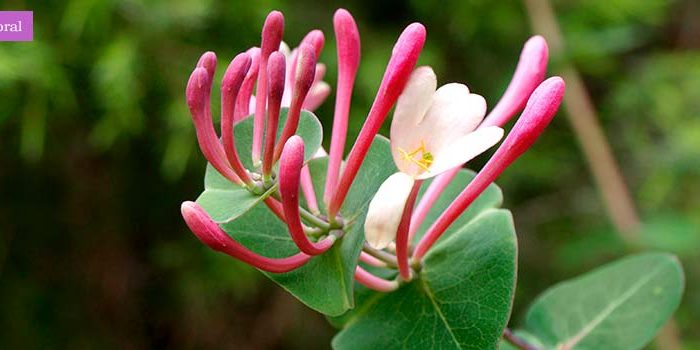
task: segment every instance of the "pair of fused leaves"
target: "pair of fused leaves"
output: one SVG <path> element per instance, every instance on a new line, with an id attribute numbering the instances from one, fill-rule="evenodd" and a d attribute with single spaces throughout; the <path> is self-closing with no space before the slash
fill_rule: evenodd
<path id="1" fill-rule="evenodd" d="M 559 284 L 546 291 L 533 302 L 526 315 L 523 329 L 516 331 L 517 335 L 541 349 L 608 349 L 612 350 L 639 349 L 649 342 L 663 325 L 671 316 L 680 303 L 684 282 L 682 269 L 677 259 L 673 255 L 658 253 L 646 253 L 624 258 L 576 278 Z M 501 349 L 516 350 L 512 346 L 504 342 Z"/>
<path id="2" fill-rule="evenodd" d="M 434 346 L 487 348 L 495 347 L 508 319 L 515 284 L 516 245 L 513 225 L 509 211 L 495 209 L 502 201 L 501 191 L 493 185 L 457 220 L 425 258 L 425 265 L 417 279 L 393 293 L 371 293 L 355 284 L 353 276 L 364 238 L 363 226 L 368 204 L 383 181 L 396 170 L 392 160 L 390 145 L 386 138 L 376 137 L 341 210 L 347 226 L 346 234 L 331 250 L 314 258 L 300 269 L 284 274 L 265 274 L 309 307 L 330 316 L 342 315 L 344 329 L 334 341 L 334 346 L 341 348 L 361 348 L 418 339 L 427 347 Z M 228 182 L 209 167 L 205 182 L 205 190 L 197 201 L 217 220 L 228 234 L 252 250 L 269 257 L 285 257 L 298 252 L 284 224 L 271 214 L 258 198 Z M 420 238 L 428 227 L 475 175 L 462 170 L 431 210 L 416 239 Z M 321 127 L 311 113 L 304 113 L 297 133 L 305 140 L 307 160 L 320 144 Z M 308 162 L 317 198 L 322 198 L 328 158 L 315 158 Z M 245 120 L 237 125 L 234 132 L 241 158 L 248 163 L 252 120 Z M 363 330 L 377 323 L 382 324 L 382 332 L 367 332 Z M 355 290 L 359 291 L 355 308 Z M 366 296 L 372 296 L 371 302 L 367 302 Z M 320 201 L 322 213 L 326 209 Z"/>

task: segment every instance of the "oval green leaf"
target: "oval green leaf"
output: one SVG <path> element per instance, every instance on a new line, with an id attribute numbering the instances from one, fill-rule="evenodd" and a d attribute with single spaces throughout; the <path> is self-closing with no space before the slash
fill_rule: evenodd
<path id="1" fill-rule="evenodd" d="M 436 245 L 426 256 L 419 278 L 392 293 L 375 293 L 346 320 L 345 328 L 334 338 L 332 345 L 337 349 L 495 349 L 509 317 L 514 293 L 517 247 L 516 239 L 511 215 L 507 210 L 489 209 Z"/>
<path id="2" fill-rule="evenodd" d="M 684 285 L 684 279 L 681 265 L 673 255 L 659 253 L 646 253 L 625 258 L 568 281 L 559 284 L 545 291 L 533 304 L 527 313 L 525 324 L 525 330 L 534 336 L 549 349 L 605 349 L 614 350 L 639 349 L 650 341 L 679 305 Z"/>

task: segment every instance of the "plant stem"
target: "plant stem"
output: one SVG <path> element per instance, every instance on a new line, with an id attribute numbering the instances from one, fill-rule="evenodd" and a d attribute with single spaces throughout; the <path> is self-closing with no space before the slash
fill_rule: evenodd
<path id="1" fill-rule="evenodd" d="M 318 217 L 304 208 L 300 206 L 299 211 L 300 217 L 306 221 L 310 224 L 319 228 L 326 232 L 330 230 L 331 226 L 329 223 Z M 278 191 L 275 191 L 270 194 L 273 198 L 280 200 L 280 195 Z M 278 185 L 276 183 L 273 187 Z"/>
<path id="2" fill-rule="evenodd" d="M 537 347 L 529 343 L 520 337 L 516 336 L 509 328 L 506 328 L 503 333 L 503 338 L 508 342 L 519 349 L 524 350 L 538 350 Z"/>
<path id="3" fill-rule="evenodd" d="M 299 209 L 300 217 L 312 225 L 320 228 L 325 231 L 327 231 L 331 228 L 330 224 L 321 219 L 307 210 L 301 207 Z"/>
<path id="4" fill-rule="evenodd" d="M 384 251 L 375 249 L 371 247 L 366 243 L 363 246 L 363 251 L 376 258 L 387 264 L 388 267 L 393 268 L 398 268 L 397 260 L 395 255 L 388 253 Z"/>

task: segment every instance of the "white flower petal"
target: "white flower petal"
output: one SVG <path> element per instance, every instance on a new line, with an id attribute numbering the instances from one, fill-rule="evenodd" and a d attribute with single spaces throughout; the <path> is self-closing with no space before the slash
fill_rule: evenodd
<path id="1" fill-rule="evenodd" d="M 432 99 L 437 87 L 437 82 L 435 74 L 430 67 L 425 66 L 415 69 L 411 76 L 396 104 L 390 131 L 390 137 L 392 149 L 392 153 L 396 164 L 403 171 L 402 166 L 401 155 L 397 149 L 399 148 L 409 151 L 419 146 L 421 135 L 417 126 L 421 121 L 432 104 Z"/>
<path id="2" fill-rule="evenodd" d="M 371 201 L 369 205 L 367 216 L 364 225 L 365 233 L 365 237 L 370 246 L 377 249 L 382 249 L 395 239 L 396 233 L 402 216 L 406 201 L 413 187 L 414 181 L 412 177 L 401 172 L 397 172 L 384 181 Z"/>
<path id="3" fill-rule="evenodd" d="M 486 102 L 482 96 L 475 94 L 470 94 L 468 88 L 461 84 L 454 83 L 441 86 L 434 95 L 432 107 L 428 110 L 421 126 L 421 132 L 431 139 L 426 144 L 431 152 L 436 153 L 445 145 L 449 145 L 459 138 L 473 131 L 479 124 L 482 120 L 486 112 Z"/>
<path id="4" fill-rule="evenodd" d="M 503 137 L 504 131 L 500 127 L 492 126 L 478 129 L 458 139 L 452 143 L 444 146 L 440 153 L 434 155 L 434 160 L 428 171 L 421 174 L 417 179 L 426 179 L 437 175 L 443 172 L 461 165 L 487 150 L 497 143 Z"/>

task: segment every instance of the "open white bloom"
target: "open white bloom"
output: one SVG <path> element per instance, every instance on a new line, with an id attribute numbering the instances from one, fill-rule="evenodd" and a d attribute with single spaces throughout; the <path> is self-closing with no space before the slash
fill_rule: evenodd
<path id="1" fill-rule="evenodd" d="M 466 85 L 455 83 L 446 84 L 436 90 L 437 85 L 436 76 L 430 67 L 424 66 L 415 70 L 397 102 L 391 126 L 390 136 L 393 159 L 400 172 L 388 177 L 381 186 L 370 203 L 365 225 L 365 237 L 371 246 L 378 249 L 386 247 L 395 237 L 407 200 L 415 181 L 429 178 L 465 163 L 495 145 L 503 137 L 503 130 L 497 126 L 476 129 L 485 116 L 486 102 L 482 96 L 470 93 Z"/>

